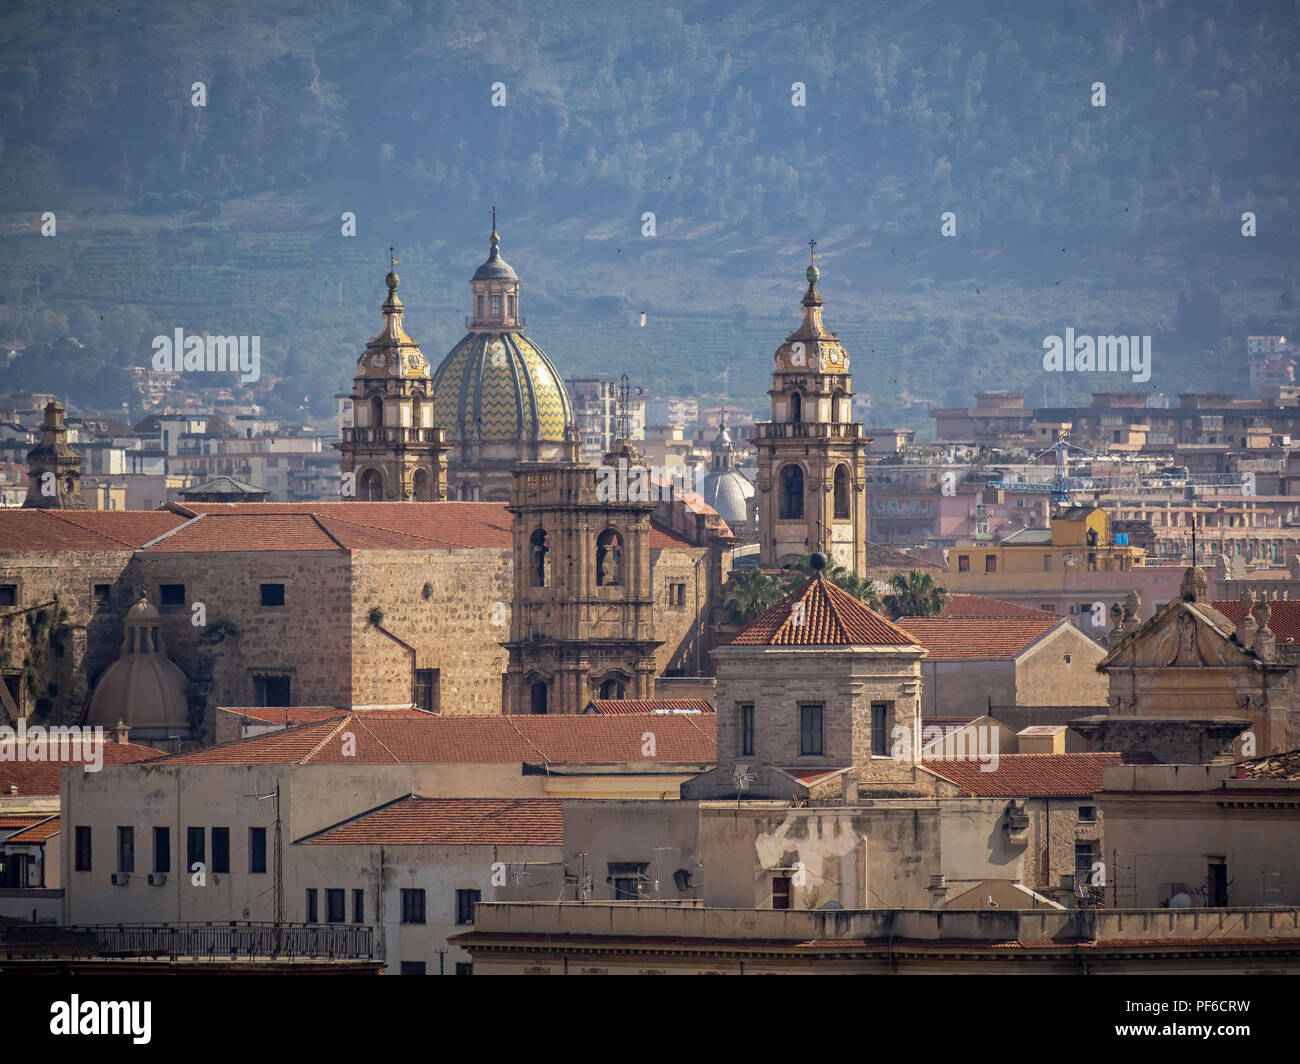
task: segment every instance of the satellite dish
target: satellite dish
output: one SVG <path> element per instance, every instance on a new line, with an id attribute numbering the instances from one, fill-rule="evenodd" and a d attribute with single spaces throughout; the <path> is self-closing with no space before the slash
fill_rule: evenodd
<path id="1" fill-rule="evenodd" d="M 1180 909 L 1192 907 L 1192 898 L 1186 893 L 1179 892 L 1171 897 L 1169 903 L 1169 908 L 1178 908 Z"/>
<path id="2" fill-rule="evenodd" d="M 821 909 L 826 910 L 840 910 L 844 908 L 838 900 L 830 900 L 821 906 Z"/>

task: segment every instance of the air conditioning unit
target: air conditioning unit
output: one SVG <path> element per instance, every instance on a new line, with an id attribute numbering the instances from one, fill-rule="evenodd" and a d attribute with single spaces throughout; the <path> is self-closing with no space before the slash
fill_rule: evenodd
<path id="1" fill-rule="evenodd" d="M 130 877 L 130 873 L 115 873 L 111 875 L 111 884 L 119 886 L 123 886 L 127 884 Z"/>
<path id="2" fill-rule="evenodd" d="M 148 884 L 154 886 L 160 886 L 166 883 L 167 877 L 167 873 L 154 873 L 148 875 Z"/>

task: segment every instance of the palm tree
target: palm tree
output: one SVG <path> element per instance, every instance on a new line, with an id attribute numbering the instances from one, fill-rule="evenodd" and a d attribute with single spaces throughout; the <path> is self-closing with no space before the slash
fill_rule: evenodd
<path id="1" fill-rule="evenodd" d="M 860 577 L 841 565 L 831 564 L 824 571 L 824 578 L 856 598 L 869 608 L 879 611 L 882 606 L 873 581 L 868 577 Z M 811 554 L 802 557 L 786 566 L 784 582 L 787 593 L 804 584 L 815 576 L 816 572 L 811 565 Z"/>
<path id="2" fill-rule="evenodd" d="M 942 612 L 947 593 L 946 589 L 937 585 L 930 574 L 914 569 L 905 576 L 900 573 L 893 574 L 889 582 L 892 591 L 885 596 L 885 605 L 892 620 L 906 616 L 934 617 Z"/>
<path id="3" fill-rule="evenodd" d="M 723 614 L 725 623 L 729 625 L 744 625 L 754 620 L 780 601 L 786 593 L 781 584 L 760 569 L 733 570 L 724 589 L 727 596 Z"/>

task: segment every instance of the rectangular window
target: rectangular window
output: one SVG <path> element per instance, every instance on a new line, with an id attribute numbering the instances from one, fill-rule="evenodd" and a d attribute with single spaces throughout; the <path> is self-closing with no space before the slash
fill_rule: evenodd
<path id="1" fill-rule="evenodd" d="M 92 829 L 88 826 L 77 826 L 74 831 L 75 841 L 75 859 L 74 866 L 76 871 L 92 871 Z"/>
<path id="2" fill-rule="evenodd" d="M 1090 884 L 1094 860 L 1094 842 L 1075 843 L 1075 866 L 1076 884 Z"/>
<path id="3" fill-rule="evenodd" d="M 318 922 L 318 908 L 317 889 L 313 888 L 306 888 L 306 923 L 314 923 Z"/>
<path id="4" fill-rule="evenodd" d="M 477 298 L 477 313 L 480 318 L 484 316 L 485 304 L 485 297 L 480 294 Z"/>
<path id="5" fill-rule="evenodd" d="M 873 702 L 871 706 L 871 750 L 872 756 L 888 756 L 888 744 L 887 721 L 889 703 Z"/>
<path id="6" fill-rule="evenodd" d="M 421 961 L 400 961 L 400 975 L 426 975 L 426 963 Z"/>
<path id="7" fill-rule="evenodd" d="M 260 585 L 261 606 L 283 606 L 285 602 L 285 586 L 281 583 L 264 583 Z"/>
<path id="8" fill-rule="evenodd" d="M 968 572 L 970 569 L 970 559 L 968 555 L 958 555 L 958 572 Z"/>
<path id="9" fill-rule="evenodd" d="M 263 827 L 250 827 L 249 832 L 249 874 L 265 874 L 267 869 L 267 829 Z"/>
<path id="10" fill-rule="evenodd" d="M 686 588 L 686 584 L 682 583 L 674 583 L 669 585 L 669 596 L 670 606 L 674 608 L 684 608 L 685 604 Z"/>
<path id="11" fill-rule="evenodd" d="M 987 555 L 985 561 L 986 565 L 985 569 L 986 573 L 995 573 L 997 570 L 997 557 L 994 555 Z"/>
<path id="12" fill-rule="evenodd" d="M 491 312 L 492 316 L 497 317 L 501 315 L 501 297 L 497 295 L 493 295 L 491 298 Z"/>
<path id="13" fill-rule="evenodd" d="M 344 889 L 329 888 L 325 890 L 326 910 L 326 922 L 333 923 L 345 923 L 345 907 L 346 895 Z"/>
<path id="14" fill-rule="evenodd" d="M 512 319 L 515 315 L 515 307 L 516 299 L 514 295 L 509 295 L 507 299 L 508 314 Z"/>
<path id="15" fill-rule="evenodd" d="M 170 844 L 170 827 L 153 827 L 154 855 L 153 872 L 165 874 L 170 872 L 171 857 Z"/>
<path id="16" fill-rule="evenodd" d="M 401 923 L 406 924 L 425 924 L 425 891 L 421 889 L 405 889 L 401 889 Z"/>
<path id="17" fill-rule="evenodd" d="M 212 873 L 230 873 L 230 829 L 226 827 L 212 827 Z"/>
<path id="18" fill-rule="evenodd" d="M 800 709 L 800 755 L 821 755 L 823 751 L 822 718 L 822 705 L 802 705 Z"/>
<path id="19" fill-rule="evenodd" d="M 1096 819 L 1096 806 L 1088 805 L 1079 806 L 1078 817 L 1079 822 L 1084 823 L 1094 822 Z"/>
<path id="20" fill-rule="evenodd" d="M 455 975 L 459 976 L 463 975 L 468 976 L 473 974 L 473 966 L 471 962 L 456 962 L 455 967 Z"/>
<path id="21" fill-rule="evenodd" d="M 118 873 L 134 873 L 134 831 L 132 827 L 121 827 L 117 828 L 118 838 Z"/>
<path id="22" fill-rule="evenodd" d="M 364 889 L 355 889 L 352 891 L 353 903 L 353 910 L 352 923 L 364 923 Z"/>
<path id="23" fill-rule="evenodd" d="M 783 875 L 773 876 L 772 891 L 772 909 L 777 910 L 789 910 L 791 906 L 791 877 Z"/>
<path id="24" fill-rule="evenodd" d="M 16 585 L 0 585 L 0 607 L 11 607 L 17 605 L 18 589 Z"/>
<path id="25" fill-rule="evenodd" d="M 290 707 L 290 678 L 286 676 L 254 676 L 254 686 L 255 706 L 260 707 Z"/>
<path id="26" fill-rule="evenodd" d="M 739 707 L 740 715 L 740 752 L 742 756 L 754 755 L 754 704 L 743 704 Z"/>
<path id="27" fill-rule="evenodd" d="M 1046 553 L 1043 557 L 1043 566 L 1044 572 L 1052 572 L 1052 555 Z"/>
<path id="28" fill-rule="evenodd" d="M 111 584 L 93 584 L 93 598 L 95 603 L 99 604 L 108 603 L 111 593 Z"/>
<path id="29" fill-rule="evenodd" d="M 188 827 L 187 832 L 187 872 L 193 872 L 195 863 L 202 863 L 206 865 L 206 840 L 205 829 L 201 827 Z"/>
<path id="30" fill-rule="evenodd" d="M 416 669 L 414 676 L 414 701 L 415 708 L 431 712 L 437 712 L 439 707 L 439 669 Z"/>
<path id="31" fill-rule="evenodd" d="M 481 891 L 477 889 L 464 889 L 456 891 L 456 924 L 474 924 L 474 907 L 481 899 Z"/>
<path id="32" fill-rule="evenodd" d="M 159 607 L 184 607 L 186 603 L 186 589 L 184 584 L 161 584 L 159 590 Z"/>
<path id="33" fill-rule="evenodd" d="M 614 900 L 619 901 L 638 901 L 640 896 L 639 879 L 635 877 L 614 877 Z"/>

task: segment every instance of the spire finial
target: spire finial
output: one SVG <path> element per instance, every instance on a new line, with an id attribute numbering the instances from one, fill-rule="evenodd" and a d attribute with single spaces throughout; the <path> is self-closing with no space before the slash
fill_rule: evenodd
<path id="1" fill-rule="evenodd" d="M 805 274 L 810 286 L 814 285 L 819 278 L 819 271 L 815 264 L 815 249 L 817 242 L 815 238 L 810 238 L 808 243 L 810 248 L 810 264 Z"/>
<path id="2" fill-rule="evenodd" d="M 386 285 L 390 292 L 395 292 L 398 286 L 399 279 L 395 269 L 396 265 L 400 262 L 395 256 L 395 248 L 390 246 L 389 250 L 390 254 L 390 270 L 385 279 Z"/>
<path id="3" fill-rule="evenodd" d="M 491 209 L 492 211 L 492 230 L 490 238 L 490 243 L 494 249 L 500 241 L 496 228 L 496 218 L 497 210 L 494 204 Z"/>
<path id="4" fill-rule="evenodd" d="M 817 241 L 813 238 L 810 238 L 809 244 L 810 250 L 810 264 L 815 264 L 815 249 Z"/>

